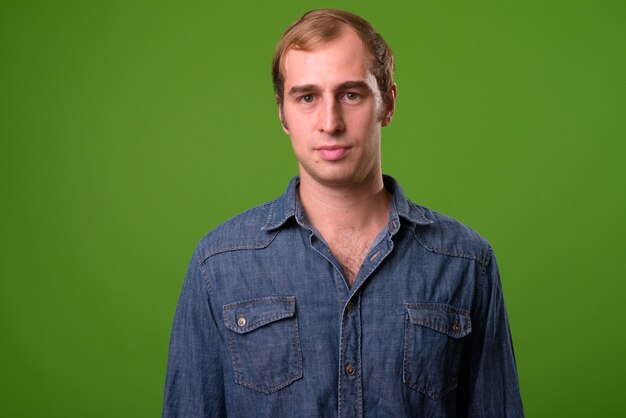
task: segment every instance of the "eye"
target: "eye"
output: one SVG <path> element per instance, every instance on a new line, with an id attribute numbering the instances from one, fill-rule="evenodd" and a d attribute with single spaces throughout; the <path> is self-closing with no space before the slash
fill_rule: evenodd
<path id="1" fill-rule="evenodd" d="M 298 100 L 303 103 L 307 103 L 305 104 L 312 103 L 314 100 L 314 96 L 311 94 L 305 94 L 307 95 L 300 96 Z"/>
<path id="2" fill-rule="evenodd" d="M 343 94 L 343 99 L 348 102 L 357 102 L 362 99 L 362 95 L 358 93 L 354 92 L 347 92 Z"/>

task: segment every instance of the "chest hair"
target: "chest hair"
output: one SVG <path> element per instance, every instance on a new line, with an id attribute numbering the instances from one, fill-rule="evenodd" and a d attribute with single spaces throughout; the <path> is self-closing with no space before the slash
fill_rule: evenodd
<path id="1" fill-rule="evenodd" d="M 331 240 L 328 242 L 330 249 L 333 254 L 342 265 L 346 279 L 350 288 L 354 284 L 356 277 L 366 255 L 373 238 L 366 235 L 358 234 L 355 228 L 351 226 L 342 226 L 335 230 Z"/>

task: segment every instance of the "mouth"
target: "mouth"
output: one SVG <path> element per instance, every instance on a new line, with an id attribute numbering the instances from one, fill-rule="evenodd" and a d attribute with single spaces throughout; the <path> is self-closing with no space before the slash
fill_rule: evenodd
<path id="1" fill-rule="evenodd" d="M 336 161 L 342 159 L 349 151 L 350 147 L 343 145 L 329 145 L 327 146 L 320 146 L 315 148 L 315 149 L 323 160 L 328 161 Z"/>

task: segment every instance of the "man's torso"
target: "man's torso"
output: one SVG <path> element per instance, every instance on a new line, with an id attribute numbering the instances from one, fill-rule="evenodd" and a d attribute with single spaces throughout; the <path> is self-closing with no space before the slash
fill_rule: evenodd
<path id="1" fill-rule="evenodd" d="M 456 404 L 456 391 L 463 339 L 471 330 L 470 314 L 475 295 L 491 253 L 487 242 L 468 228 L 450 219 L 409 202 L 396 189 L 388 227 L 374 242 L 365 256 L 352 287 L 347 286 L 343 265 L 308 224 L 292 185 L 287 193 L 277 200 L 244 213 L 219 227 L 201 241 L 195 255 L 210 291 L 210 303 L 224 347 L 223 369 L 226 408 L 235 416 L 456 416 L 446 411 Z"/>

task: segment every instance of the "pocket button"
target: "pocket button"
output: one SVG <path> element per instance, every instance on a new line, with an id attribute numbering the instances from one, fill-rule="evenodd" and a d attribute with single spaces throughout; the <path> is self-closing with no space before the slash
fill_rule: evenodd
<path id="1" fill-rule="evenodd" d="M 237 322 L 237 323 L 239 327 L 243 327 L 245 326 L 247 322 L 245 318 L 244 317 L 240 317 Z"/>

